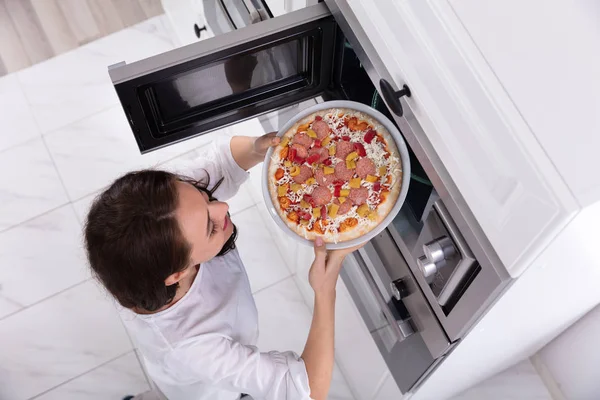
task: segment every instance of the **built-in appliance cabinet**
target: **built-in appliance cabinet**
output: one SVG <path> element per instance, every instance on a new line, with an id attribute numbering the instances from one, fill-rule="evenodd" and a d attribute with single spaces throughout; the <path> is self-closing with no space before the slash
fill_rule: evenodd
<path id="1" fill-rule="evenodd" d="M 571 162 L 578 162 L 570 147 L 573 138 L 582 135 L 552 128 L 554 124 L 563 125 L 559 120 L 571 120 L 571 116 L 562 114 L 563 104 L 577 97 L 566 97 L 560 90 L 560 77 L 551 57 L 561 57 L 557 50 L 544 52 L 537 47 L 554 46 L 556 42 L 536 31 L 556 28 L 556 20 L 545 20 L 551 13 L 535 19 L 533 2 L 541 9 L 553 6 L 542 0 L 530 2 L 491 0 L 414 0 L 373 2 L 368 0 L 348 0 L 348 4 L 388 69 L 397 89 L 407 83 L 413 95 L 404 101 L 426 133 L 418 138 L 430 157 L 438 157 L 506 268 L 513 277 L 519 276 L 568 222 L 579 207 L 563 174 L 560 161 L 548 152 L 547 144 L 553 146 L 562 145 L 564 151 L 571 154 Z M 575 89 L 571 87 L 570 94 L 578 90 L 587 83 L 581 80 Z M 544 90 L 538 86 L 540 76 L 544 76 Z M 537 123 L 541 113 L 546 120 L 545 124 Z M 548 69 L 557 72 L 553 78 L 548 76 Z"/>

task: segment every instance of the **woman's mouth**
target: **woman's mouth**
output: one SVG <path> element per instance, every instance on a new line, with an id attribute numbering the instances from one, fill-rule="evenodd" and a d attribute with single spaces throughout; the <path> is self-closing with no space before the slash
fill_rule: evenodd
<path id="1" fill-rule="evenodd" d="M 227 227 L 229 223 L 229 218 L 230 217 L 226 216 L 224 222 L 223 229 L 224 231 Z"/>

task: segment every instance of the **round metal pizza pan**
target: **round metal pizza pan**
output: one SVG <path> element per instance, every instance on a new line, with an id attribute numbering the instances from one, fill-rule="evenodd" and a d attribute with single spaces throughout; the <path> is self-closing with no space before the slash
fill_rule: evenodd
<path id="1" fill-rule="evenodd" d="M 347 108 L 368 114 L 386 128 L 394 139 L 402 164 L 402 176 L 400 193 L 392 209 L 379 225 L 370 231 L 363 235 L 354 239 L 336 243 L 326 243 L 326 249 L 341 249 L 355 246 L 370 240 L 385 229 L 392 221 L 401 209 L 406 197 L 410 180 L 410 163 L 408 149 L 402 136 L 394 124 L 380 112 L 364 104 L 350 101 L 329 101 L 312 106 L 297 114 L 280 129 L 277 136 L 281 136 L 286 132 L 298 121 L 318 111 L 333 108 Z M 274 149 L 272 148 L 267 151 L 263 165 L 262 178 L 262 187 L 263 197 L 269 213 L 278 227 L 289 236 L 298 241 L 312 247 L 312 241 L 301 236 L 289 228 L 279 215 L 271 199 L 268 187 L 268 175 L 269 165 Z"/>

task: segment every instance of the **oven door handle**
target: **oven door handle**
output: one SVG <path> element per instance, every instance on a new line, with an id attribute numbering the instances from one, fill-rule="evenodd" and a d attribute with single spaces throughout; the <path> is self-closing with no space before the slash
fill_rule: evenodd
<path id="1" fill-rule="evenodd" d="M 401 320 L 396 319 L 390 310 L 387 302 L 383 296 L 371 272 L 376 270 L 374 263 L 382 263 L 373 246 L 368 242 L 364 247 L 358 250 L 359 259 L 357 263 L 367 283 L 385 318 L 392 329 L 392 330 L 400 343 L 415 332 L 409 319 Z"/>
<path id="2" fill-rule="evenodd" d="M 266 11 L 262 6 L 260 0 L 255 2 L 254 0 L 241 0 L 247 9 L 250 17 L 250 20 L 252 24 L 268 19 L 269 17 Z"/>

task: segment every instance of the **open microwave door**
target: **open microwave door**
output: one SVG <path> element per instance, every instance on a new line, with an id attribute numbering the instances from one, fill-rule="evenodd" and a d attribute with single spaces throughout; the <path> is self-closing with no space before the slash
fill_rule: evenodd
<path id="1" fill-rule="evenodd" d="M 140 150 L 143 153 L 209 132 L 234 123 L 317 96 L 324 92 L 331 83 L 337 25 L 326 6 L 322 3 L 295 12 L 261 22 L 212 38 L 129 64 L 121 63 L 109 67 L 109 73 Z"/>

